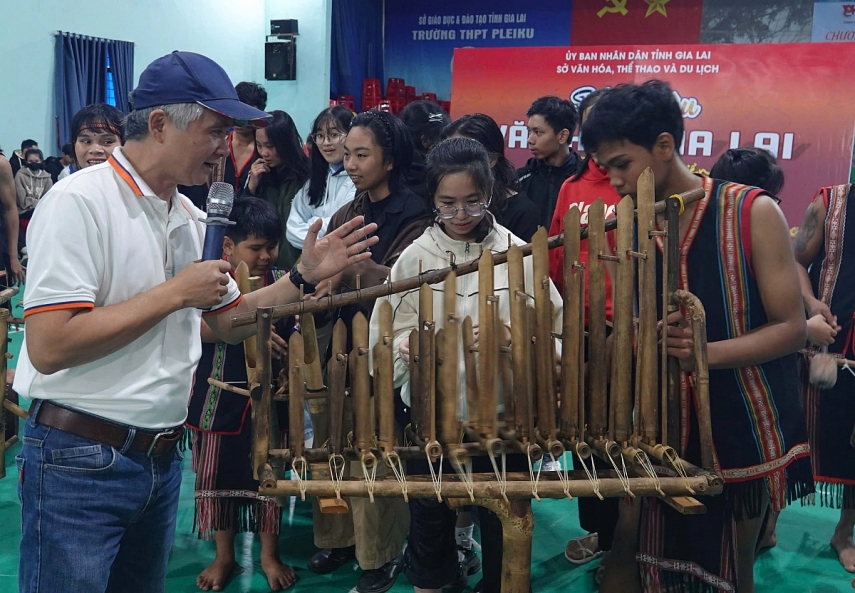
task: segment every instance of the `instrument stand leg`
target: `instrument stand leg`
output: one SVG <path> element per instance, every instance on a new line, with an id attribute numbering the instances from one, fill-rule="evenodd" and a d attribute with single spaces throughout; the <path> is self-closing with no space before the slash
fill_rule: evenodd
<path id="1" fill-rule="evenodd" d="M 480 506 L 496 514 L 502 524 L 503 543 L 501 593 L 531 593 L 531 563 L 534 520 L 530 499 L 512 499 L 507 502 L 502 499 L 492 499 L 476 498 L 473 502 L 466 498 L 448 498 L 447 502 L 451 508 L 473 505 Z"/>

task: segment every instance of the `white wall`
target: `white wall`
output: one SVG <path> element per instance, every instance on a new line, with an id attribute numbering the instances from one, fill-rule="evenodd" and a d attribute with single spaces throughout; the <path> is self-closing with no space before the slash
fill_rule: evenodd
<path id="1" fill-rule="evenodd" d="M 268 109 L 282 109 L 291 112 L 304 136 L 313 116 L 328 104 L 331 0 L 206 0 L 202 2 L 187 0 L 76 0 L 70 4 L 62 0 L 31 0 L 14 4 L 14 10 L 4 10 L 0 23 L 0 145 L 8 155 L 26 138 L 34 138 L 48 154 L 58 154 L 55 144 L 54 69 L 54 32 L 59 30 L 80 34 L 135 42 L 135 79 L 151 61 L 176 49 L 199 52 L 210 57 L 222 65 L 233 81 L 250 80 L 265 84 L 269 93 Z M 271 18 L 298 18 L 301 35 L 298 41 L 298 81 L 264 81 L 264 43 Z"/>

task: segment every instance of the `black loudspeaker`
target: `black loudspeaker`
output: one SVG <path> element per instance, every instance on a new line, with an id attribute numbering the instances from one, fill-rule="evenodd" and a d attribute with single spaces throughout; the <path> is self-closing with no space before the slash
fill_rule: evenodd
<path id="1" fill-rule="evenodd" d="M 295 19 L 287 19 L 283 20 L 270 20 L 271 28 L 271 35 L 299 35 L 298 26 L 298 21 Z"/>
<path id="2" fill-rule="evenodd" d="M 289 41 L 273 42 L 265 42 L 265 80 L 296 80 L 296 44 L 294 39 Z"/>

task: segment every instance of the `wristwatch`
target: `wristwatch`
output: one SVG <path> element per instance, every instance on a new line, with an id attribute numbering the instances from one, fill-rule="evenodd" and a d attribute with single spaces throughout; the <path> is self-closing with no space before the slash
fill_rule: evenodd
<path id="1" fill-rule="evenodd" d="M 298 289 L 302 287 L 304 294 L 310 294 L 316 292 L 316 285 L 308 283 L 303 277 L 298 270 L 298 266 L 295 265 L 291 268 L 289 277 L 291 281 Z"/>

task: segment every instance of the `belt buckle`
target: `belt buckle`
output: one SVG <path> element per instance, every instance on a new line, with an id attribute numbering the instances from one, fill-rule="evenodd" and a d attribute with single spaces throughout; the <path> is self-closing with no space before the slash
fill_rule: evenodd
<path id="1" fill-rule="evenodd" d="M 172 436 L 176 436 L 173 429 L 168 430 L 159 432 L 155 435 L 146 453 L 147 457 L 152 458 L 154 450 L 157 444 L 161 438 L 166 438 Z"/>

